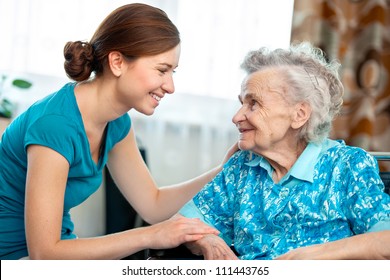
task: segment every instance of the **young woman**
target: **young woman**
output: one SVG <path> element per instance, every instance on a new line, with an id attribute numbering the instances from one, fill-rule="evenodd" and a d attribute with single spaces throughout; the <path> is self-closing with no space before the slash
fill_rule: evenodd
<path id="1" fill-rule="evenodd" d="M 89 42 L 68 42 L 64 49 L 65 62 L 64 66 L 68 76 L 75 81 L 67 84 L 58 91 L 31 106 L 28 110 L 15 119 L 5 132 L 0 143 L 0 259 L 17 259 L 27 257 L 31 259 L 119 259 L 145 248 L 164 248 L 173 247 L 185 242 L 197 240 L 206 234 L 217 234 L 216 230 L 194 219 L 172 217 L 180 208 L 189 199 L 221 169 L 220 167 L 190 181 L 170 187 L 158 188 L 142 159 L 137 146 L 128 111 L 132 109 L 151 116 L 165 94 L 174 93 L 173 73 L 178 64 L 180 53 L 180 39 L 178 30 L 162 10 L 143 4 L 129 4 L 116 9 L 102 22 Z M 99 188 L 102 180 L 102 171 L 106 163 L 118 187 L 137 212 L 148 222 L 155 225 L 94 238 L 76 238 L 69 212 L 71 208 L 80 204 Z M 235 152 L 233 147 L 226 157 Z"/>

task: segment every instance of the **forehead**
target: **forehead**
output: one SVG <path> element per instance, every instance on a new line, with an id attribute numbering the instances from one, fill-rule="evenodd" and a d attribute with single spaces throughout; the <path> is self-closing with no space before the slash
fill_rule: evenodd
<path id="1" fill-rule="evenodd" d="M 242 88 L 240 96 L 242 97 L 251 96 L 249 97 L 257 96 L 259 97 L 265 93 L 278 92 L 280 95 L 283 91 L 283 83 L 281 75 L 280 70 L 273 68 L 265 68 L 267 69 L 260 70 L 248 75 L 244 80 L 242 84 Z"/>
<path id="2" fill-rule="evenodd" d="M 168 66 L 169 68 L 173 68 L 173 69 L 177 67 L 179 62 L 181 49 L 180 44 L 175 47 L 165 52 L 156 55 L 139 57 L 136 61 L 138 61 L 152 65 L 159 65 Z"/>

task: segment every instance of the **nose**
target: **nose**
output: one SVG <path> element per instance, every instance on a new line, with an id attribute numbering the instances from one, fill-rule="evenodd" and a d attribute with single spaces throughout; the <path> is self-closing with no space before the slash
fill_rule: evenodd
<path id="1" fill-rule="evenodd" d="M 240 122 L 244 121 L 245 119 L 246 121 L 245 109 L 243 105 L 236 113 L 233 117 L 232 120 L 232 122 L 236 125 Z"/>
<path id="2" fill-rule="evenodd" d="M 165 93 L 171 94 L 174 93 L 175 89 L 173 78 L 172 74 L 170 75 L 166 75 L 163 83 L 162 87 Z"/>

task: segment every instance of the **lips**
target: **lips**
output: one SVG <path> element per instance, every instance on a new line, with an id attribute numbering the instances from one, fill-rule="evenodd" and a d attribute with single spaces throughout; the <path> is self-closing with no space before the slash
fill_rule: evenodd
<path id="1" fill-rule="evenodd" d="M 245 132 L 253 130 L 254 129 L 248 128 L 238 128 L 239 132 L 241 133 L 245 133 Z"/>

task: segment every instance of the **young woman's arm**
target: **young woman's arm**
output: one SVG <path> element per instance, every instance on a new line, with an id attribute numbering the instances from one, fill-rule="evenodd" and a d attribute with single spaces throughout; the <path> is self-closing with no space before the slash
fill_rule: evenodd
<path id="1" fill-rule="evenodd" d="M 149 227 L 139 228 L 105 236 L 93 238 L 65 240 L 61 240 L 62 217 L 63 213 L 64 196 L 69 167 L 67 160 L 55 151 L 43 146 L 31 145 L 28 149 L 28 171 L 26 185 L 26 198 L 25 213 L 26 235 L 29 254 L 30 259 L 119 259 L 146 248 L 165 248 L 174 247 L 184 242 L 196 240 L 209 233 L 217 233 L 215 229 L 210 228 L 196 219 L 176 218 Z"/>
<path id="2" fill-rule="evenodd" d="M 189 200 L 207 183 L 222 170 L 222 164 L 194 179 L 185 182 L 170 186 L 158 188 L 143 160 L 138 149 L 133 129 L 131 129 L 128 135 L 120 143 L 116 144 L 112 151 L 110 152 L 108 166 L 111 174 L 114 180 L 126 198 L 147 223 L 155 223 L 167 219 L 179 211 L 180 208 Z M 234 152 L 238 150 L 237 144 L 230 148 L 223 161 L 223 163 L 227 161 Z"/>

